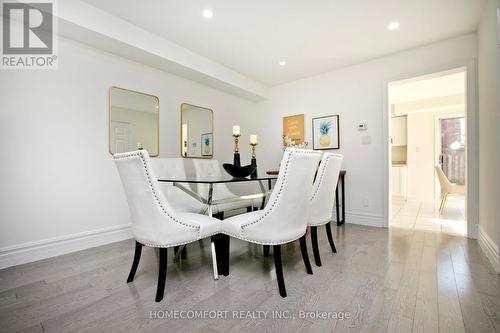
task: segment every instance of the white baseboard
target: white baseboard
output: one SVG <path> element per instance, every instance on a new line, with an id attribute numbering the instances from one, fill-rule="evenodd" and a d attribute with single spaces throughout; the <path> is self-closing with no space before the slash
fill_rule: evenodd
<path id="1" fill-rule="evenodd" d="M 130 225 L 120 225 L 107 228 L 63 236 L 45 240 L 17 245 L 8 247 L 0 248 L 0 269 L 40 260 L 65 254 L 103 245 L 132 238 L 132 233 Z"/>
<path id="2" fill-rule="evenodd" d="M 498 274 L 500 274 L 500 259 L 499 248 L 488 235 L 479 224 L 478 229 L 479 233 L 478 234 L 478 241 L 481 248 L 490 261 L 493 267 Z"/>
<path id="3" fill-rule="evenodd" d="M 383 223 L 383 216 L 379 215 L 372 214 L 359 212 L 346 212 L 346 223 L 363 225 L 367 226 L 378 227 L 382 227 L 386 224 Z"/>

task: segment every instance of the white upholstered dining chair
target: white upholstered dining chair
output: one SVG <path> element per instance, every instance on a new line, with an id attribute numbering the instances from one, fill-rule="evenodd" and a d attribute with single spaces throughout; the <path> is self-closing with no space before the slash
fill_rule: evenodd
<path id="1" fill-rule="evenodd" d="M 203 203 L 198 199 L 193 197 L 178 187 L 173 185 L 172 183 L 164 182 L 159 182 L 159 185 L 165 195 L 168 202 L 175 211 L 182 212 L 187 212 L 205 214 L 207 210 L 207 205 Z M 183 179 L 187 177 L 184 158 L 168 158 L 157 157 L 149 159 L 152 168 L 152 172 L 158 177 Z"/>
<path id="2" fill-rule="evenodd" d="M 333 253 L 337 253 L 331 230 L 331 225 L 335 196 L 335 192 L 342 164 L 343 155 L 330 153 L 324 153 L 321 160 L 313 187 L 311 199 L 311 209 L 308 224 L 311 230 L 311 240 L 315 262 L 317 266 L 321 266 L 321 261 L 319 251 L 317 236 L 317 230 L 318 226 L 326 225 L 326 233 Z"/>
<path id="3" fill-rule="evenodd" d="M 136 242 L 134 259 L 127 282 L 133 281 L 139 262 L 143 245 L 159 249 L 159 269 L 157 290 L 155 300 L 158 302 L 162 300 L 165 286 L 167 265 L 167 248 L 186 244 L 220 233 L 221 225 L 219 220 L 203 215 L 192 213 L 174 211 L 159 187 L 156 177 L 152 171 L 149 156 L 146 150 L 140 150 L 126 153 L 115 154 L 114 159 L 124 188 L 130 211 L 132 223 L 132 229 Z M 215 247 L 212 242 L 212 254 L 214 266 L 214 277 L 217 276 Z"/>
<path id="4" fill-rule="evenodd" d="M 222 221 L 222 232 L 227 235 L 256 244 L 273 246 L 275 268 L 280 295 L 286 298 L 286 290 L 283 276 L 281 256 L 281 245 L 300 239 L 302 257 L 308 273 L 313 274 L 309 261 L 305 237 L 307 226 L 314 176 L 321 158 L 321 153 L 310 150 L 287 148 L 284 154 L 280 167 L 279 175 L 276 184 L 264 209 L 232 217 Z M 221 261 L 226 264 L 227 273 L 229 262 L 229 243 L 228 241 L 222 254 L 225 258 Z"/>

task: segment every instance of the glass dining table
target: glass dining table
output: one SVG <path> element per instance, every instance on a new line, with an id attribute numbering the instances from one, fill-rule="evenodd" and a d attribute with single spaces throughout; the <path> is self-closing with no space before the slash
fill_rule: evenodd
<path id="1" fill-rule="evenodd" d="M 244 200 L 250 200 L 262 198 L 262 203 L 260 209 L 263 209 L 265 204 L 265 197 L 270 191 L 272 187 L 272 181 L 277 179 L 277 175 L 265 175 L 267 176 L 255 177 L 235 178 L 230 176 L 208 177 L 195 177 L 191 176 L 181 177 L 162 177 L 158 178 L 158 182 L 164 182 L 171 183 L 178 188 L 202 203 L 207 205 L 207 212 L 208 216 L 213 216 L 213 205 L 218 204 L 229 203 L 233 201 Z M 218 184 L 241 183 L 247 183 L 249 182 L 258 182 L 260 187 L 261 193 L 232 197 L 224 199 L 219 199 L 214 202 L 214 185 Z M 211 245 L 214 271 L 214 279 L 218 280 L 219 271 L 221 271 L 222 264 L 218 263 L 215 254 L 215 246 L 213 241 Z M 194 191 L 185 184 L 203 184 L 208 185 L 208 190 L 205 197 Z M 181 245 L 175 251 L 174 260 L 177 260 L 185 251 L 185 246 Z M 264 182 L 267 182 L 267 190 L 265 189 Z M 228 274 L 227 271 L 224 275 Z"/>
<path id="2" fill-rule="evenodd" d="M 207 211 L 209 216 L 213 216 L 213 204 L 228 203 L 235 201 L 248 199 L 247 200 L 262 198 L 272 189 L 272 181 L 277 179 L 277 175 L 267 175 L 264 176 L 236 178 L 229 176 L 205 177 L 185 176 L 187 177 L 162 177 L 158 178 L 158 182 L 166 182 L 171 183 L 195 199 L 207 205 Z M 240 196 L 214 201 L 214 185 L 217 184 L 242 183 L 247 183 L 249 182 L 259 182 L 261 193 L 252 194 Z M 185 185 L 186 184 L 203 184 L 208 185 L 208 190 L 206 196 L 201 195 Z M 265 189 L 264 182 L 267 182 L 267 190 Z"/>

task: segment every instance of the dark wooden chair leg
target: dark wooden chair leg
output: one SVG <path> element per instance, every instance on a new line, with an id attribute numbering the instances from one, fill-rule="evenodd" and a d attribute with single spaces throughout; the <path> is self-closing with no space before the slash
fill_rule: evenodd
<path id="1" fill-rule="evenodd" d="M 318 244 L 317 235 L 317 226 L 311 226 L 311 239 L 315 263 L 318 267 L 322 266 L 320 257 Z"/>
<path id="2" fill-rule="evenodd" d="M 133 262 L 129 275 L 127 279 L 127 283 L 129 283 L 133 281 L 136 271 L 138 267 L 141 255 L 143 245 L 140 243 L 136 241 L 135 246 L 135 252 Z"/>
<path id="3" fill-rule="evenodd" d="M 263 245 L 263 253 L 264 257 L 269 257 L 270 253 L 270 245 Z"/>
<path id="4" fill-rule="evenodd" d="M 283 274 L 282 264 L 281 253 L 281 245 L 274 245 L 273 248 L 274 261 L 277 279 L 280 295 L 283 297 L 287 297 L 284 279 Z"/>
<path id="5" fill-rule="evenodd" d="M 306 239 L 306 235 L 305 235 L 300 238 L 300 245 L 302 257 L 306 270 L 308 274 L 313 274 L 313 273 L 309 259 L 307 248 Z"/>
<path id="6" fill-rule="evenodd" d="M 181 251 L 181 259 L 186 259 L 187 257 L 187 245 L 184 245 L 183 249 Z"/>
<path id="7" fill-rule="evenodd" d="M 166 280 L 167 266 L 167 258 L 168 252 L 167 248 L 159 248 L 159 269 L 158 280 L 156 296 L 155 300 L 156 302 L 160 302 L 163 298 Z"/>
<path id="8" fill-rule="evenodd" d="M 218 273 L 225 276 L 229 275 L 230 248 L 230 236 L 223 234 L 218 234 L 212 237 L 214 240 L 216 251 L 217 267 Z"/>
<path id="9" fill-rule="evenodd" d="M 331 229 L 331 222 L 330 222 L 326 224 L 326 231 L 329 242 L 333 253 L 337 253 L 337 251 L 334 242 Z"/>
<path id="10" fill-rule="evenodd" d="M 173 250 L 174 260 L 175 262 L 177 259 L 177 257 L 176 257 L 179 251 L 180 247 L 181 246 L 174 246 Z M 179 253 L 179 258 L 181 257 Z"/>
<path id="11" fill-rule="evenodd" d="M 179 254 L 179 258 L 182 259 L 186 259 L 187 257 L 187 245 L 183 245 L 182 248 L 181 252 Z M 176 257 L 175 257 L 178 253 L 181 246 L 174 246 L 174 262 L 176 259 Z"/>

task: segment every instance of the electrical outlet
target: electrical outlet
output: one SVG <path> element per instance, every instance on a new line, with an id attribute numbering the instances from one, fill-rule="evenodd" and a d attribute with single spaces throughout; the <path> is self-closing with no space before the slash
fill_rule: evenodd
<path id="1" fill-rule="evenodd" d="M 363 207 L 369 207 L 369 199 L 365 198 L 364 200 L 363 198 Z"/>
<path id="2" fill-rule="evenodd" d="M 371 144 L 371 136 L 362 136 L 361 140 L 363 145 L 367 144 Z"/>

